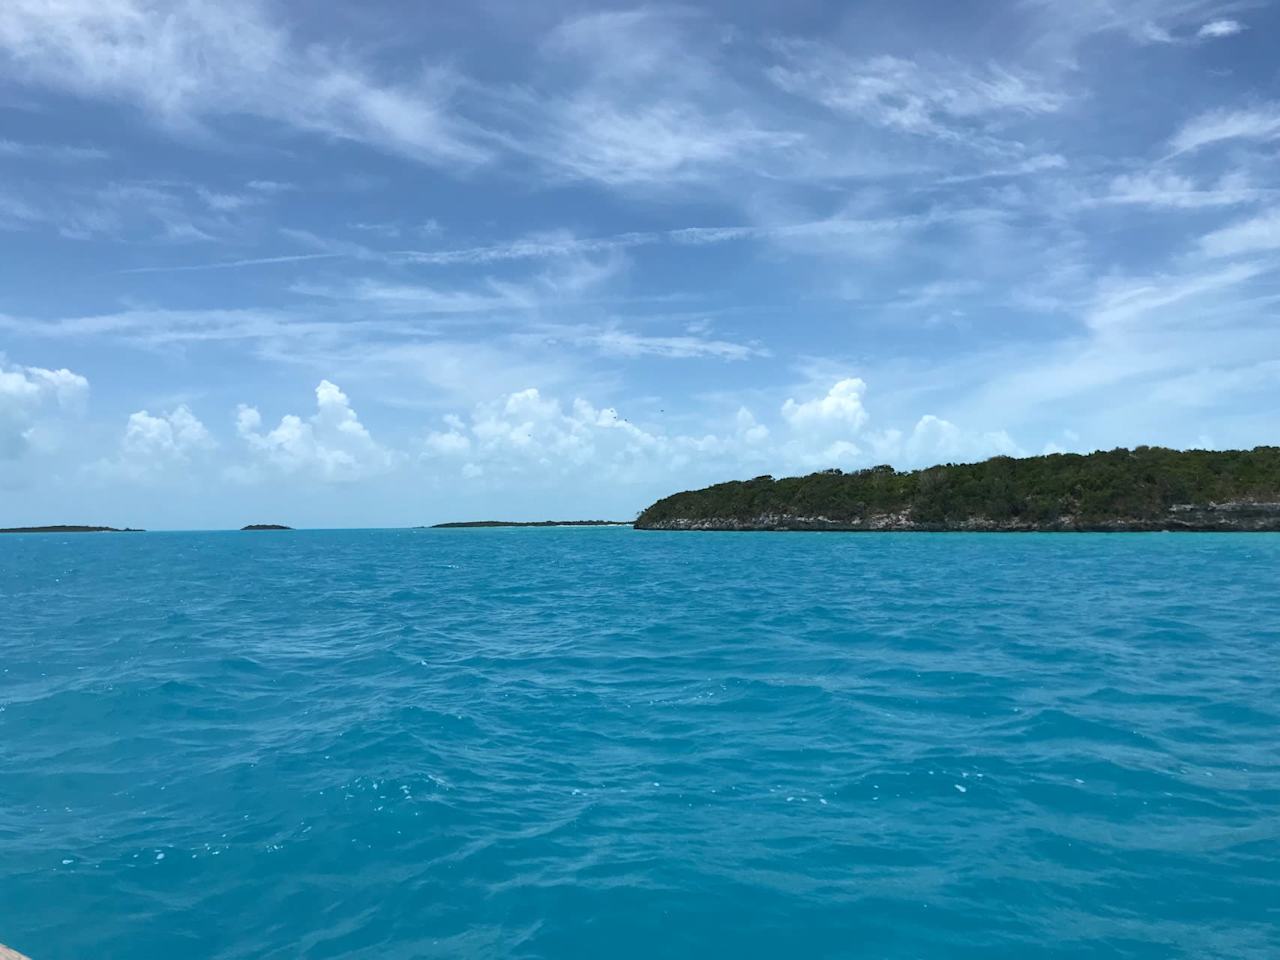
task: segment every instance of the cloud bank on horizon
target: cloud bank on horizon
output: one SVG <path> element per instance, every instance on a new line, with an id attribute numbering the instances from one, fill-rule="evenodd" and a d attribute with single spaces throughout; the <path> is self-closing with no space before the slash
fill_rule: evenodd
<path id="1" fill-rule="evenodd" d="M 447 11 L 399 1 L 308 11 L 272 0 L 11 0 L 0 6 L 0 482 L 4 523 L 85 522 L 184 527 L 266 521 L 347 526 L 483 517 L 628 516 L 661 494 L 730 477 L 1138 445 L 1231 447 L 1280 442 L 1280 80 L 1273 53 L 1280 12 L 1266 0 L 1122 0 L 962 2 L 646 5 L 487 2 Z"/>

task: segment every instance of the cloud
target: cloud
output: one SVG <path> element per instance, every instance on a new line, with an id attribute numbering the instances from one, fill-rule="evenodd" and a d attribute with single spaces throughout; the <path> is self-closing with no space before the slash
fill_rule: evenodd
<path id="1" fill-rule="evenodd" d="M 1025 452 L 1014 442 L 1007 432 L 1002 430 L 976 433 L 964 430 L 948 420 L 932 415 L 924 415 L 896 448 L 896 456 L 891 455 L 898 465 L 917 467 L 946 462 L 972 462 L 998 455 L 1015 456 L 1027 456 Z M 879 452 L 888 452 L 882 444 Z"/>
<path id="2" fill-rule="evenodd" d="M 82 406 L 88 394 L 89 384 L 86 378 L 65 368 L 54 370 L 37 367 L 9 366 L 0 355 L 0 460 L 17 458 L 30 451 L 53 447 L 57 440 L 51 421 L 62 414 L 75 411 Z"/>
<path id="3" fill-rule="evenodd" d="M 1255 216 L 1212 232 L 1203 237 L 1200 242 L 1201 249 L 1208 255 L 1214 257 L 1227 257 L 1250 253 L 1280 249 L 1280 207 L 1274 207 Z"/>
<path id="4" fill-rule="evenodd" d="M 521 309 L 532 305 L 511 287 L 493 288 L 489 291 L 446 290 L 420 284 L 393 283 L 363 278 L 344 287 L 299 283 L 292 286 L 291 292 L 334 300 L 347 300 L 369 304 L 391 313 L 451 314 L 488 313 Z"/>
<path id="5" fill-rule="evenodd" d="M 0 215 L 22 222 L 21 226 L 47 225 L 66 238 L 81 240 L 100 238 L 122 239 L 126 237 L 173 243 L 208 242 L 232 233 L 226 210 L 213 208 L 200 198 L 198 190 L 191 190 L 180 184 L 122 181 L 89 186 L 82 183 L 41 184 L 39 188 L 27 187 L 17 208 L 0 194 Z"/>
<path id="6" fill-rule="evenodd" d="M 187 405 L 183 404 L 166 413 L 154 416 L 143 410 L 130 414 L 122 444 L 123 451 L 129 456 L 147 459 L 187 460 L 195 452 L 211 449 L 215 445 L 208 431 Z"/>
<path id="7" fill-rule="evenodd" d="M 180 0 L 176 4 L 155 0 L 7 0 L 0 8 L 0 60 L 14 79 L 87 98 L 121 101 L 136 105 L 172 130 L 198 131 L 207 122 L 254 115 L 295 129 L 354 141 L 430 163 L 472 165 L 485 162 L 491 153 L 446 107 L 453 81 L 445 70 L 428 71 L 394 82 L 380 81 L 339 49 L 319 44 L 297 45 L 284 28 L 269 18 L 264 4 L 251 0 Z"/>
<path id="8" fill-rule="evenodd" d="M 1251 108 L 1234 110 L 1222 109 L 1206 112 L 1194 118 L 1183 126 L 1170 142 L 1176 153 L 1184 153 L 1222 142 L 1237 139 L 1267 141 L 1280 138 L 1280 104 L 1266 103 Z"/>
<path id="9" fill-rule="evenodd" d="M 348 396 L 329 380 L 322 380 L 316 388 L 316 412 L 306 420 L 294 414 L 285 415 L 275 428 L 264 432 L 259 410 L 243 404 L 237 409 L 236 430 L 254 458 L 249 466 L 233 466 L 228 473 L 234 479 L 247 482 L 259 479 L 265 468 L 328 482 L 356 480 L 387 471 L 394 465 L 395 455 L 375 441 L 352 408 Z"/>
<path id="10" fill-rule="evenodd" d="M 1085 316 L 1086 323 L 1093 329 L 1104 331 L 1133 324 L 1141 320 L 1151 321 L 1151 315 L 1157 311 L 1163 313 L 1151 327 L 1172 326 L 1182 315 L 1167 309 L 1180 304 L 1196 302 L 1206 297 L 1211 297 L 1255 278 L 1268 271 L 1266 265 L 1254 263 L 1239 263 L 1216 269 L 1176 276 L 1134 277 L 1108 279 L 1102 283 L 1092 307 Z"/>
<path id="11" fill-rule="evenodd" d="M 1116 176 L 1110 183 L 1108 193 L 1097 201 L 1101 203 L 1171 209 L 1192 209 L 1209 207 L 1238 205 L 1254 201 L 1266 192 L 1255 187 L 1241 174 L 1225 175 L 1214 187 L 1201 188 L 1189 177 L 1168 171 L 1151 170 Z"/>
<path id="12" fill-rule="evenodd" d="M 1042 19 L 1038 46 L 1071 60 L 1082 43 L 1101 34 L 1120 34 L 1140 45 L 1181 43 L 1189 31 L 1194 31 L 1208 19 L 1215 19 L 1224 9 L 1240 5 L 1220 0 L 1075 0 L 1069 4 L 1058 0 L 1020 0 L 1019 7 L 1036 11 Z"/>
<path id="13" fill-rule="evenodd" d="M 856 433 L 867 422 L 867 413 L 862 403 L 867 386 L 860 378 L 845 378 L 833 385 L 825 396 L 799 402 L 792 398 L 787 399 L 781 409 L 782 416 L 794 430 L 806 433 L 826 434 L 843 432 Z"/>
<path id="14" fill-rule="evenodd" d="M 744 405 L 731 415 L 715 418 L 701 431 L 668 430 L 653 422 L 634 421 L 612 406 L 599 407 L 580 397 L 567 404 L 534 388 L 513 392 L 495 401 L 478 403 L 469 417 L 449 414 L 441 427 L 422 438 L 420 459 L 435 471 L 450 470 L 497 487 L 516 478 L 533 483 L 587 475 L 625 484 L 673 484 L 700 477 L 708 482 L 769 471 L 779 475 L 834 467 L 853 468 L 886 461 L 913 466 L 954 459 L 980 458 L 998 453 L 1020 454 L 1020 449 L 1005 431 L 971 432 L 933 415 L 922 417 L 910 431 L 863 432 L 869 418 L 862 402 L 866 385 L 858 378 L 843 378 L 819 396 L 800 404 L 790 399 L 778 409 L 781 430 L 772 429 Z"/>
<path id="15" fill-rule="evenodd" d="M 645 9 L 594 13 L 568 19 L 553 30 L 542 45 L 544 76 L 536 92 L 513 93 L 504 107 L 506 121 L 517 133 L 511 148 L 528 155 L 557 175 L 620 187 L 648 186 L 662 188 L 712 179 L 709 174 L 751 168 L 777 158 L 802 140 L 798 133 L 763 122 L 756 111 L 745 108 L 752 100 L 723 67 L 722 50 L 714 41 L 716 34 L 700 16 L 683 11 Z"/>
<path id="16" fill-rule="evenodd" d="M 85 162 L 106 159 L 109 155 L 99 148 L 68 145 L 27 143 L 0 138 L 0 157 L 11 157 L 24 159 L 49 160 L 56 162 Z"/>
<path id="17" fill-rule="evenodd" d="M 768 69 L 768 76 L 781 90 L 819 103 L 838 113 L 853 116 L 869 124 L 893 131 L 987 148 L 1016 149 L 1015 143 L 996 143 L 977 136 L 990 121 L 1057 112 L 1067 103 L 1067 97 L 1029 76 L 993 64 L 977 69 L 951 61 L 917 61 L 886 55 L 857 58 L 820 43 L 793 41 L 776 45 L 782 62 Z"/>
<path id="18" fill-rule="evenodd" d="M 143 480 L 155 479 L 172 469 L 185 470 L 196 460 L 213 451 L 218 446 L 207 429 L 186 404 L 181 404 L 171 410 L 154 416 L 145 409 L 130 414 L 116 457 L 95 463 L 91 469 L 103 476 Z"/>
<path id="19" fill-rule="evenodd" d="M 1245 25 L 1236 20 L 1228 19 L 1219 19 L 1204 24 L 1197 33 L 1197 37 L 1202 39 L 1209 38 L 1223 38 L 1232 36 L 1240 33 L 1246 29 Z"/>
<path id="20" fill-rule="evenodd" d="M 601 330 L 588 326 L 569 327 L 561 325 L 545 327 L 545 333 L 540 331 L 522 339 L 554 340 L 592 349 L 606 356 L 626 358 L 653 357 L 672 359 L 698 359 L 702 358 L 735 361 L 769 355 L 769 351 L 759 346 L 689 334 L 670 336 L 647 335 L 612 327 Z"/>
<path id="21" fill-rule="evenodd" d="M 562 474 L 587 468 L 615 478 L 625 476 L 635 480 L 658 465 L 678 459 L 686 441 L 634 425 L 613 407 L 598 408 L 578 397 L 566 408 L 558 399 L 546 396 L 533 387 L 508 394 L 499 401 L 478 403 L 467 421 L 454 414 L 445 419 L 446 429 L 429 433 L 422 444 L 425 457 L 459 460 L 474 478 L 482 473 L 490 478 L 506 474 Z"/>

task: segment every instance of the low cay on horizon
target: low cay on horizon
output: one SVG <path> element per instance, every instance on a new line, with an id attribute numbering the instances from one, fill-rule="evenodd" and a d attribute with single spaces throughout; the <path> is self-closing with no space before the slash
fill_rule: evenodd
<path id="1" fill-rule="evenodd" d="M 913 531 L 1028 532 L 1280 531 L 1280 447 L 1263 446 L 1247 451 L 1176 450 L 1146 446 L 1085 454 L 1055 454 L 1028 458 L 996 457 L 979 463 L 943 465 L 903 472 L 886 465 L 853 472 L 828 470 L 806 476 L 776 479 L 769 475 L 670 495 L 642 511 L 634 525 L 639 530 L 700 531 Z"/>
<path id="2" fill-rule="evenodd" d="M 137 533 L 146 531 L 135 528 L 117 528 L 106 526 L 68 525 L 48 525 L 46 526 L 37 526 L 0 528 L 0 534 L 49 533 Z"/>
<path id="3" fill-rule="evenodd" d="M 586 520 L 507 521 L 486 520 L 482 521 L 457 521 L 434 524 L 428 529 L 479 528 L 510 527 L 590 527 L 613 526 L 632 526 L 632 521 Z"/>
<path id="4" fill-rule="evenodd" d="M 805 476 L 777 479 L 768 475 L 672 494 L 641 511 L 636 520 L 455 521 L 435 524 L 428 529 L 611 527 L 674 531 L 1021 532 L 1148 532 L 1167 531 L 1280 532 L 1280 446 L 1260 446 L 1250 450 L 1180 450 L 1143 446 L 1082 454 L 1054 454 L 1023 458 L 999 456 L 977 463 L 947 464 L 903 472 L 885 464 L 852 472 L 832 468 Z M 0 533 L 85 533 L 146 532 L 138 528 L 79 525 L 50 525 L 0 528 Z M 280 524 L 249 524 L 242 531 L 292 530 Z"/>

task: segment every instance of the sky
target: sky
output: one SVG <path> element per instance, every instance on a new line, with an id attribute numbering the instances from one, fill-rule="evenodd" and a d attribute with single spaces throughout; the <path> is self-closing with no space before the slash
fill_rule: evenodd
<path id="1" fill-rule="evenodd" d="M 868 0 L 629 5 L 478 0 L 465 4 L 240 0 L 5 0 L 0 5 L 0 525 L 83 522 L 192 530 L 268 522 L 320 527 L 403 526 L 462 519 L 628 518 L 661 495 L 726 479 L 1138 446 L 1233 448 L 1280 443 L 1280 9 L 1264 0 Z"/>

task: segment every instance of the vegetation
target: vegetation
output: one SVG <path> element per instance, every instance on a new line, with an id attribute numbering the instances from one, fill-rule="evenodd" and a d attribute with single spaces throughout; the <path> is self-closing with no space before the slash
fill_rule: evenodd
<path id="1" fill-rule="evenodd" d="M 66 525 L 51 525 L 49 526 L 41 526 L 6 528 L 0 528 L 0 534 L 7 533 L 86 533 L 109 532 L 144 532 L 131 528 L 117 528 L 101 526 Z"/>
<path id="2" fill-rule="evenodd" d="M 630 522 L 622 521 L 592 520 L 577 520 L 575 521 L 531 521 L 527 522 L 509 521 L 458 521 L 435 524 L 432 528 L 437 529 L 462 528 L 523 527 L 558 527 L 629 526 Z"/>
<path id="3" fill-rule="evenodd" d="M 286 531 L 294 529 L 288 526 L 276 524 L 251 524 L 241 528 L 241 532 L 250 531 Z"/>
<path id="4" fill-rule="evenodd" d="M 670 495 L 642 512 L 635 523 L 640 528 L 684 520 L 729 520 L 749 524 L 763 516 L 820 517 L 840 524 L 865 525 L 871 518 L 898 515 L 909 523 L 945 527 L 975 520 L 1022 526 L 1102 526 L 1119 521 L 1162 521 L 1176 505 L 1280 501 L 1280 447 L 1258 447 L 1251 451 L 1183 451 L 1146 446 L 1087 454 L 1058 454 L 1020 459 L 1003 456 L 972 464 L 951 464 L 903 473 L 885 465 L 850 473 L 834 470 L 779 480 L 766 476 Z"/>

